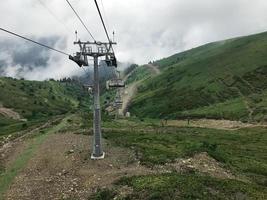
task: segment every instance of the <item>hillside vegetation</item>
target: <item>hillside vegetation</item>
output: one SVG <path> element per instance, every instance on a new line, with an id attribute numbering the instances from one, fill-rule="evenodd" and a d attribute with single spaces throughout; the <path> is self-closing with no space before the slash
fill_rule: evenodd
<path id="1" fill-rule="evenodd" d="M 74 81 L 66 80 L 64 82 L 48 81 L 41 82 L 35 81 L 18 80 L 11 78 L 0 78 L 0 88 L 1 92 L 0 99 L 0 109 L 7 109 L 11 112 L 17 113 L 20 117 L 20 119 L 14 119 L 6 115 L 2 112 L 0 112 L 0 135 L 5 135 L 17 131 L 25 129 L 30 126 L 46 120 L 54 116 L 65 114 L 69 112 L 73 112 L 80 108 L 89 108 L 89 99 L 85 90 L 82 89 L 82 85 Z"/>
<path id="2" fill-rule="evenodd" d="M 130 101 L 138 86 L 138 94 L 132 101 L 131 112 L 139 117 L 120 118 L 103 111 L 112 104 L 116 95 L 116 90 L 104 91 L 105 79 L 101 79 L 102 141 L 105 159 L 96 161 L 89 158 L 94 147 L 93 130 L 92 97 L 83 88 L 79 78 L 75 80 L 69 78 L 58 81 L 51 80 L 42 82 L 21 80 L 10 78 L 0 78 L 0 199 L 77 199 L 108 200 L 112 199 L 137 200 L 212 199 L 256 199 L 263 200 L 267 199 L 267 142 L 266 125 L 236 122 L 212 120 L 205 119 L 197 120 L 168 120 L 168 118 L 222 118 L 247 121 L 259 121 L 266 120 L 267 94 L 267 33 L 235 39 L 210 44 L 157 61 L 154 65 L 134 66 L 126 73 L 127 91 Z M 129 87 L 134 91 L 131 95 Z"/>
<path id="3" fill-rule="evenodd" d="M 159 66 L 162 72 L 159 76 L 146 79 L 144 81 L 138 89 L 138 94 L 133 101 L 131 107 L 131 112 L 140 117 L 161 118 L 209 118 L 238 120 L 249 121 L 257 121 L 266 120 L 267 110 L 266 111 L 267 101 L 267 33 L 260 34 L 212 43 L 156 61 L 152 64 Z"/>

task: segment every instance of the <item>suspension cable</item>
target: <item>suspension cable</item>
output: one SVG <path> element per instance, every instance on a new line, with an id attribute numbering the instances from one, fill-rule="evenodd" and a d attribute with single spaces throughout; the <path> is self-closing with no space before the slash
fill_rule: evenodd
<path id="1" fill-rule="evenodd" d="M 107 17 L 106 11 L 104 5 L 103 0 L 101 0 L 101 6 L 102 4 L 104 18 L 106 22 L 107 28 L 107 30 L 110 30 L 110 26 L 109 21 Z"/>
<path id="2" fill-rule="evenodd" d="M 109 36 L 107 29 L 105 25 L 105 23 L 101 13 L 100 9 L 98 5 L 97 0 L 94 0 L 95 4 L 99 14 L 100 18 L 106 34 L 108 41 L 110 44 L 110 46 L 114 54 L 115 54 L 114 48 L 113 47 L 112 42 Z"/>
<path id="3" fill-rule="evenodd" d="M 66 30 L 68 32 L 72 32 L 68 26 L 67 28 L 67 26 L 62 20 L 58 18 L 54 12 L 49 8 L 48 7 L 42 0 L 37 0 L 40 4 L 42 6 L 46 9 L 51 16 L 55 18 L 55 20 L 61 24 Z"/>
<path id="4" fill-rule="evenodd" d="M 79 20 L 87 31 L 93 40 L 96 41 L 92 34 L 87 27 L 81 18 L 75 10 L 71 4 L 68 0 L 67 0 L 66 1 L 73 11 L 78 18 Z"/>
<path id="5" fill-rule="evenodd" d="M 111 44 L 111 42 L 107 29 L 105 25 L 105 23 L 100 10 L 98 5 L 97 0 L 94 0 L 96 6 L 101 20 L 103 26 L 108 40 Z"/>
<path id="6" fill-rule="evenodd" d="M 58 50 L 54 48 L 41 43 L 37 42 L 33 40 L 20 35 L 13 32 L 7 30 L 0 27 L 0 30 L 15 36 L 28 41 L 34 43 L 38 45 L 46 48 L 57 52 L 68 56 L 70 55 L 60 50 Z"/>

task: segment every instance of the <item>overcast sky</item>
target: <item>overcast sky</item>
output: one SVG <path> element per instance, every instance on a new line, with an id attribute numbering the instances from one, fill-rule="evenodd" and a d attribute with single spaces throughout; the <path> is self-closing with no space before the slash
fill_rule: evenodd
<path id="1" fill-rule="evenodd" d="M 267 0 L 261 0 L 157 0 L 153 1 L 143 0 L 102 0 L 104 7 L 105 19 L 111 34 L 114 29 L 116 34 L 115 39 L 118 43 L 116 50 L 118 60 L 122 62 L 133 62 L 141 64 L 164 57 L 210 42 L 250 34 L 267 31 Z M 74 53 L 77 49 L 73 44 L 75 37 L 74 31 L 78 30 L 78 37 L 85 41 L 90 39 L 88 34 L 79 22 L 65 0 L 9 0 L 0 2 L 0 27 L 4 28 L 53 46 L 70 54 Z M 42 80 L 50 77 L 58 78 L 83 72 L 65 56 L 55 53 L 20 40 L 0 31 L 0 73 L 7 76 L 22 77 L 29 79 Z M 80 15 L 97 40 L 106 40 L 93 0 L 69 0 Z M 101 9 L 103 10 L 101 0 L 98 0 Z"/>

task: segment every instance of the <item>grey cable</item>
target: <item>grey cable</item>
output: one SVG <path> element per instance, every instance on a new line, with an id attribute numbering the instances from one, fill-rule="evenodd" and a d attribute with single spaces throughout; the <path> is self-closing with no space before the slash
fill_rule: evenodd
<path id="1" fill-rule="evenodd" d="M 54 48 L 41 43 L 37 42 L 33 40 L 20 35 L 13 32 L 12 32 L 0 27 L 0 30 L 15 36 L 23 39 L 36 44 L 40 46 L 44 47 L 57 52 L 68 56 L 70 55 L 60 50 L 58 50 Z"/>
<path id="2" fill-rule="evenodd" d="M 87 27 L 81 18 L 75 10 L 71 4 L 68 0 L 66 0 L 66 1 L 73 11 L 79 20 L 87 31 L 93 40 L 96 41 L 92 34 Z"/>

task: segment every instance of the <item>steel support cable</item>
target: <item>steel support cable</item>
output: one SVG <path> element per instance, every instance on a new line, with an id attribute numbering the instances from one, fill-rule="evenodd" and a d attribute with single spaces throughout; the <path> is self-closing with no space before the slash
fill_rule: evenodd
<path id="1" fill-rule="evenodd" d="M 70 55 L 60 50 L 58 50 L 54 48 L 41 43 L 37 42 L 33 40 L 20 35 L 13 32 L 7 30 L 0 27 L 0 30 L 15 36 L 28 41 L 34 43 L 38 45 L 46 48 L 57 52 L 68 56 Z"/>
<path id="2" fill-rule="evenodd" d="M 73 11 L 78 18 L 79 20 L 87 31 L 92 39 L 96 42 L 96 41 L 92 34 L 87 27 L 81 18 L 71 4 L 68 0 L 66 0 L 66 1 Z"/>
<path id="3" fill-rule="evenodd" d="M 107 37 L 109 42 L 111 42 L 107 29 L 105 25 L 105 23 L 102 16 L 100 9 L 98 5 L 97 0 L 94 0 L 95 4 L 99 14 L 101 21 L 105 31 Z"/>
<path id="4" fill-rule="evenodd" d="M 104 5 L 103 0 L 101 0 L 102 8 L 103 6 L 104 17 L 106 21 L 107 26 L 107 30 L 110 30 L 109 27 L 110 29 L 110 26 L 106 13 Z M 113 46 L 111 46 L 112 49 L 115 54 L 114 48 L 113 50 Z M 111 40 L 110 37 L 109 40 Z M 114 35 L 114 32 L 113 33 Z M 114 42 L 114 39 L 113 40 Z"/>
<path id="5" fill-rule="evenodd" d="M 106 34 L 108 41 L 110 44 L 113 52 L 115 53 L 112 45 L 112 42 L 109 36 L 105 23 L 100 10 L 99 6 L 97 2 L 97 0 L 94 0 L 95 4 L 99 14 L 100 18 Z"/>
<path id="6" fill-rule="evenodd" d="M 60 20 L 52 10 L 48 8 L 46 4 L 41 0 L 37 0 L 40 4 L 41 5 L 49 12 L 51 16 L 53 16 L 56 20 L 57 21 L 63 26 L 64 26 L 64 27 L 68 32 L 72 32 L 62 20 Z"/>
<path id="7" fill-rule="evenodd" d="M 103 9 L 104 17 L 104 18 L 106 21 L 107 29 L 110 30 L 110 26 L 107 16 L 104 5 L 103 0 L 101 0 L 101 4 Z"/>

